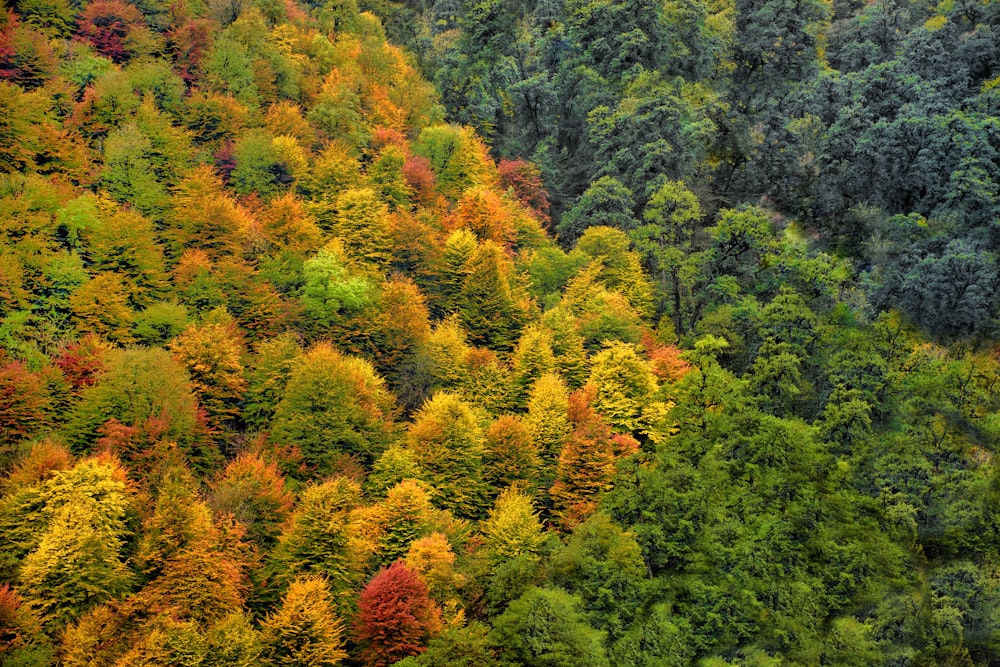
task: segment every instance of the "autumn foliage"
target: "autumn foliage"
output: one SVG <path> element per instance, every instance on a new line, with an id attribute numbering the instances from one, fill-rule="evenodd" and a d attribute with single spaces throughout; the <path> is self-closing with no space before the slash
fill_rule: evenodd
<path id="1" fill-rule="evenodd" d="M 418 574 L 401 561 L 397 561 L 377 574 L 362 591 L 359 603 L 358 615 L 354 625 L 354 635 L 360 646 L 359 654 L 365 667 L 386 667 L 405 657 L 419 654 L 426 649 L 427 642 L 441 630 L 440 610 L 429 598 L 427 587 Z"/>

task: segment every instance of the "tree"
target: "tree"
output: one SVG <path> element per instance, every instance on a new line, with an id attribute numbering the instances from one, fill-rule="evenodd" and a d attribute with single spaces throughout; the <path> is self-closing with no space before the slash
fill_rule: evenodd
<path id="1" fill-rule="evenodd" d="M 406 555 L 414 542 L 424 536 L 430 531 L 435 513 L 428 487 L 423 483 L 415 479 L 404 479 L 389 489 L 384 499 L 361 514 L 360 518 L 365 527 L 365 532 L 370 534 L 374 551 L 380 562 L 390 563 Z"/>
<path id="2" fill-rule="evenodd" d="M 234 324 L 206 323 L 199 326 L 190 326 L 169 345 L 175 357 L 189 371 L 193 389 L 201 407 L 207 412 L 210 425 L 219 431 L 232 424 L 239 413 L 239 404 L 247 387 L 241 360 L 243 348 Z"/>
<path id="3" fill-rule="evenodd" d="M 499 489 L 519 481 L 530 484 L 535 482 L 542 463 L 539 443 L 521 418 L 511 415 L 500 415 L 486 431 L 483 478 L 491 489 Z"/>
<path id="4" fill-rule="evenodd" d="M 50 630 L 60 629 L 91 608 L 107 600 L 123 596 L 133 585 L 133 576 L 123 561 L 129 500 L 121 472 L 108 463 L 90 459 L 52 478 L 46 485 L 46 512 L 51 517 L 34 550 L 25 557 L 19 572 L 20 592 L 27 606 L 36 613 Z"/>
<path id="5" fill-rule="evenodd" d="M 287 334 L 263 341 L 255 348 L 256 357 L 246 375 L 247 385 L 241 418 L 250 429 L 261 430 L 267 427 L 282 396 L 285 388 L 294 370 L 296 360 L 303 354 L 297 339 Z"/>
<path id="6" fill-rule="evenodd" d="M 244 195 L 256 193 L 267 202 L 287 189 L 294 180 L 285 163 L 281 161 L 275 148 L 273 137 L 267 131 L 254 131 L 243 136 L 236 144 L 235 149 L 236 167 L 230 175 L 229 181 L 237 193 Z"/>
<path id="7" fill-rule="evenodd" d="M 528 405 L 528 412 L 525 421 L 534 443 L 544 460 L 550 461 L 561 452 L 564 444 L 572 429 L 568 416 L 569 392 L 566 384 L 557 373 L 545 373 L 531 387 Z"/>
<path id="8" fill-rule="evenodd" d="M 388 442 L 391 433 L 395 406 L 394 398 L 370 364 L 362 359 L 345 355 L 323 342 L 307 353 L 297 362 L 280 401 L 275 409 L 271 437 L 275 442 L 293 445 L 300 449 L 313 474 L 323 475 L 333 471 L 338 457 L 344 455 L 356 456 L 362 461 L 370 464 Z"/>
<path id="9" fill-rule="evenodd" d="M 182 249 L 203 249 L 213 260 L 230 255 L 238 250 L 240 234 L 256 225 L 248 211 L 236 204 L 225 192 L 221 182 L 210 167 L 203 165 L 195 168 L 175 187 L 170 201 L 172 210 L 167 217 L 169 225 L 166 235 L 170 238 L 175 254 L 180 254 Z"/>
<path id="10" fill-rule="evenodd" d="M 346 610 L 360 574 L 361 556 L 358 545 L 352 536 L 351 513 L 359 503 L 360 489 L 356 483 L 341 476 L 323 483 L 309 486 L 302 492 L 299 503 L 287 523 L 270 555 L 263 575 L 272 588 L 282 588 L 298 576 L 323 577 L 326 589 L 335 597 L 335 606 L 342 612 Z"/>
<path id="11" fill-rule="evenodd" d="M 634 206 L 633 193 L 620 182 L 609 176 L 604 176 L 592 183 L 582 195 L 578 198 L 573 207 L 566 212 L 557 227 L 558 236 L 563 245 L 567 247 L 574 244 L 589 226 L 602 226 L 614 228 L 627 232 L 633 230 L 637 225 L 633 212 Z"/>
<path id="12" fill-rule="evenodd" d="M 687 310 L 691 308 L 691 256 L 694 251 L 694 239 L 701 216 L 700 204 L 696 196 L 687 189 L 683 183 L 669 180 L 654 192 L 643 213 L 644 223 L 631 232 L 630 236 L 650 272 L 659 279 L 666 289 L 669 297 L 669 310 L 676 332 L 682 335 L 688 330 Z"/>
<path id="13" fill-rule="evenodd" d="M 336 215 L 333 228 L 336 234 L 343 239 L 344 248 L 350 258 L 373 266 L 383 271 L 389 264 L 391 250 L 389 240 L 389 212 L 387 206 L 374 190 L 368 188 L 344 191 L 336 200 Z"/>
<path id="14" fill-rule="evenodd" d="M 544 374 L 555 371 L 555 358 L 552 348 L 552 332 L 546 328 L 532 324 L 525 327 L 514 351 L 512 360 L 513 372 L 519 393 L 519 403 L 523 402 L 529 389 Z"/>
<path id="15" fill-rule="evenodd" d="M 353 627 L 353 634 L 360 647 L 359 653 L 364 667 L 386 667 L 403 658 L 423 652 L 429 640 L 441 631 L 440 609 L 429 599 L 426 586 L 419 576 L 401 561 L 379 571 L 361 592 L 358 614 Z"/>
<path id="16" fill-rule="evenodd" d="M 128 59 L 134 54 L 137 44 L 141 44 L 141 34 L 145 29 L 145 21 L 139 10 L 133 5 L 117 0 L 96 0 L 86 6 L 79 17 L 77 33 L 80 38 L 90 42 L 98 52 L 119 63 Z"/>
<path id="17" fill-rule="evenodd" d="M 374 305 L 377 299 L 377 289 L 370 278 L 362 272 L 351 270 L 347 267 L 346 253 L 341 243 L 333 241 L 322 248 L 316 255 L 305 262 L 303 266 L 304 287 L 301 299 L 306 313 L 317 320 L 320 325 L 330 327 L 368 309 Z"/>
<path id="18" fill-rule="evenodd" d="M 434 173 L 439 191 L 451 201 L 457 201 L 466 190 L 475 185 L 492 185 L 497 181 L 496 169 L 489 157 L 485 147 L 469 128 L 460 128 L 456 126 L 435 125 L 423 129 L 413 147 L 414 154 L 427 158 Z"/>
<path id="19" fill-rule="evenodd" d="M 419 575 L 427 585 L 430 597 L 439 603 L 453 606 L 459 602 L 453 597 L 457 588 L 464 582 L 465 577 L 455 571 L 456 556 L 448 539 L 443 533 L 435 532 L 415 540 L 409 545 L 404 562 Z"/>
<path id="20" fill-rule="evenodd" d="M 457 298 L 458 312 L 473 342 L 498 350 L 511 350 L 528 317 L 529 305 L 526 295 L 519 294 L 511 278 L 511 267 L 502 249 L 495 242 L 485 241 L 473 252 L 466 265 L 467 274 L 463 281 Z"/>
<path id="21" fill-rule="evenodd" d="M 554 507 L 554 512 L 559 518 L 564 528 L 571 528 L 596 509 L 600 496 L 612 488 L 615 471 L 616 447 L 611 430 L 589 407 L 586 392 L 580 391 L 570 396 L 570 410 L 575 426 L 559 455 L 555 482 L 549 491 Z"/>
<path id="22" fill-rule="evenodd" d="M 529 209 L 543 227 L 550 229 L 551 218 L 549 196 L 543 185 L 541 170 L 533 163 L 523 160 L 501 160 L 498 164 L 498 170 L 501 188 L 510 190 L 518 200 Z"/>
<path id="23" fill-rule="evenodd" d="M 639 255 L 631 250 L 628 235 L 623 231 L 603 226 L 592 226 L 587 228 L 577 242 L 576 250 L 591 258 L 593 264 L 600 264 L 598 279 L 609 289 L 617 291 L 626 297 L 638 313 L 648 317 L 652 311 L 652 286 L 642 270 Z"/>
<path id="24" fill-rule="evenodd" d="M 291 667 L 333 667 L 348 657 L 344 647 L 344 625 L 335 615 L 325 583 L 321 578 L 304 578 L 293 581 L 284 597 L 280 608 L 266 618 L 262 624 L 261 639 L 262 649 L 261 658 L 264 665 L 287 665 Z"/>
<path id="25" fill-rule="evenodd" d="M 603 634 L 588 625 L 580 609 L 580 599 L 560 589 L 544 588 L 531 588 L 519 598 L 511 603 L 507 610 L 496 619 L 489 635 L 489 644 L 500 652 L 500 664 L 512 666 L 555 667 L 570 667 L 581 664 L 600 666 L 609 664 L 602 644 Z"/>
<path id="26" fill-rule="evenodd" d="M 471 406 L 453 393 L 437 392 L 421 409 L 407 433 L 407 446 L 414 454 L 427 482 L 431 485 L 435 504 L 453 511 L 460 517 L 477 518 L 484 510 L 486 488 L 482 478 L 484 435 Z"/>
<path id="27" fill-rule="evenodd" d="M 627 433 L 637 433 L 651 426 L 646 412 L 657 389 L 657 384 L 648 362 L 640 356 L 635 347 L 624 343 L 612 343 L 593 358 L 589 383 L 595 390 L 593 409 L 599 414 L 617 431 Z"/>
<path id="28" fill-rule="evenodd" d="M 69 304 L 78 328 L 84 333 L 95 334 L 113 342 L 126 343 L 132 342 L 131 328 L 134 314 L 128 305 L 128 293 L 125 285 L 118 274 L 103 271 L 81 285 L 70 297 Z"/>
<path id="29" fill-rule="evenodd" d="M 114 419 L 127 426 L 140 426 L 151 418 L 165 420 L 164 436 L 176 442 L 189 457 L 194 467 L 202 469 L 213 464 L 218 456 L 218 451 L 204 447 L 204 429 L 199 420 L 196 401 L 187 372 L 164 349 L 128 349 L 108 351 L 106 370 L 99 377 L 97 383 L 83 390 L 80 401 L 71 414 L 66 429 L 67 438 L 76 451 L 85 450 L 94 445 L 99 428 L 108 420 Z"/>
<path id="30" fill-rule="evenodd" d="M 546 538 L 530 497 L 519 491 L 514 487 L 509 487 L 500 494 L 483 525 L 482 529 L 490 559 L 495 565 L 507 560 L 523 556 L 536 559 Z"/>
<path id="31" fill-rule="evenodd" d="M 50 421 L 49 411 L 52 399 L 48 388 L 38 374 L 30 372 L 24 362 L 13 362 L 0 366 L 0 435 L 0 456 L 5 463 L 14 446 L 24 439 L 41 431 Z"/>
<path id="32" fill-rule="evenodd" d="M 609 630 L 613 636 L 620 634 L 623 628 L 629 626 L 641 612 L 641 606 L 645 597 L 644 587 L 647 573 L 641 550 L 633 535 L 619 527 L 605 513 L 597 512 L 575 527 L 568 543 L 551 558 L 552 582 L 580 596 L 598 628 Z"/>
<path id="33" fill-rule="evenodd" d="M 294 498 L 286 488 L 285 480 L 275 463 L 266 461 L 258 454 L 244 452 L 229 463 L 212 484 L 209 504 L 216 515 L 230 515 L 243 526 L 247 539 L 265 549 L 272 547 L 277 540 L 281 528 L 291 513 Z"/>
<path id="34" fill-rule="evenodd" d="M 102 183 L 112 197 L 118 201 L 130 203 L 147 215 L 158 217 L 162 213 L 166 198 L 166 191 L 154 172 L 149 156 L 153 148 L 149 139 L 135 123 L 128 123 L 111 131 L 104 143 L 104 160 L 105 166 Z"/>
<path id="35" fill-rule="evenodd" d="M 318 250 L 322 243 L 322 233 L 303 203 L 290 192 L 271 201 L 269 207 L 260 214 L 263 229 L 271 241 L 280 248 L 291 252 L 298 256 L 304 256 Z"/>

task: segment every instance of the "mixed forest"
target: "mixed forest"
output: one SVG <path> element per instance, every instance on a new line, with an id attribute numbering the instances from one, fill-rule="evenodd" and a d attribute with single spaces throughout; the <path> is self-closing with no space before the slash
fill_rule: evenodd
<path id="1" fill-rule="evenodd" d="M 4 0 L 0 14 L 0 658 L 2 666 L 612 667 L 979 666 L 1000 664 L 1000 62 L 1000 1 L 986 0 L 85 0 Z"/>

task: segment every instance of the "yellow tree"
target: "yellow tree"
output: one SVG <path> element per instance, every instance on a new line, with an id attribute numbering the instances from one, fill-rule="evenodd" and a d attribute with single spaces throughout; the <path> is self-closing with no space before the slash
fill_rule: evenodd
<path id="1" fill-rule="evenodd" d="M 540 454 L 546 461 L 550 461 L 561 452 L 567 438 L 573 429 L 568 417 L 569 393 L 566 384 L 557 373 L 545 373 L 532 386 L 529 397 L 527 414 L 525 418 L 525 423 Z"/>
<path id="2" fill-rule="evenodd" d="M 495 564 L 522 556 L 537 558 L 546 537 L 537 513 L 530 497 L 513 487 L 509 487 L 500 494 L 482 527 L 485 545 L 489 552 L 490 561 Z"/>
<path id="3" fill-rule="evenodd" d="M 234 323 L 209 323 L 193 325 L 172 341 L 170 348 L 176 358 L 189 372 L 193 388 L 201 407 L 207 412 L 210 425 L 220 432 L 231 425 L 239 413 L 239 405 L 247 386 L 241 359 L 245 351 Z"/>
<path id="4" fill-rule="evenodd" d="M 345 635 L 343 622 L 336 616 L 329 592 L 323 579 L 316 577 L 299 578 L 291 584 L 279 608 L 262 622 L 261 637 L 262 647 L 261 664 L 276 667 L 333 667 L 340 664 L 348 656 L 344 649 Z"/>

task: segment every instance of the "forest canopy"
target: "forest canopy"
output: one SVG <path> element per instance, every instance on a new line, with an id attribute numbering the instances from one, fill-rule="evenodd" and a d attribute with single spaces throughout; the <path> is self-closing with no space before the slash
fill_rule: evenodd
<path id="1" fill-rule="evenodd" d="M 0 657 L 2 665 L 459 667 L 666 666 L 982 666 L 1000 663 L 1000 272 L 1000 4 L 992 0 L 517 0 L 8 0 L 0 9 Z"/>

